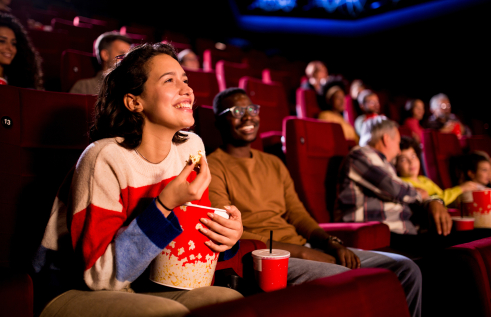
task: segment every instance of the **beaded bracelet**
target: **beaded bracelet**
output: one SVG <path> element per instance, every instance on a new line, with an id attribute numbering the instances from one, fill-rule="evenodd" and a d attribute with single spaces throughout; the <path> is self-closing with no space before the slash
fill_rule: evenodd
<path id="1" fill-rule="evenodd" d="M 163 204 L 159 198 L 159 196 L 156 197 L 156 198 L 158 202 L 162 207 L 168 211 L 171 211 L 172 213 L 173 209 L 170 209 Z"/>

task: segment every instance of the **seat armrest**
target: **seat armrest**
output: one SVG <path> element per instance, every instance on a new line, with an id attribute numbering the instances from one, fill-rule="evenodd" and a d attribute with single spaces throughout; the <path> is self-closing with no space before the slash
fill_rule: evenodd
<path id="1" fill-rule="evenodd" d="M 243 262 L 242 260 L 245 255 L 257 249 L 263 249 L 267 246 L 261 241 L 257 240 L 253 240 L 241 239 L 240 242 L 240 247 L 236 255 L 232 258 L 228 260 L 219 262 L 217 264 L 216 270 L 221 270 L 229 268 L 233 269 L 240 277 L 243 277 Z"/>
<path id="2" fill-rule="evenodd" d="M 33 317 L 33 285 L 31 277 L 26 273 L 18 272 L 12 269 L 0 268 L 0 310 L 2 316 L 21 317 Z"/>
<path id="3" fill-rule="evenodd" d="M 388 226 L 379 222 L 365 222 L 363 223 L 323 223 L 319 224 L 322 229 L 331 235 L 337 236 L 343 241 L 346 246 L 367 250 L 372 250 L 384 248 L 390 246 L 390 231 Z"/>

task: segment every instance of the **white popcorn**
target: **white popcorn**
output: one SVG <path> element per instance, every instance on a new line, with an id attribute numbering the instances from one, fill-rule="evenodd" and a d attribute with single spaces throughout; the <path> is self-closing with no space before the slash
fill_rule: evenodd
<path id="1" fill-rule="evenodd" d="M 190 245 L 189 250 L 191 250 L 195 249 L 195 245 L 193 241 L 191 239 L 188 243 L 189 247 Z"/>
<path id="2" fill-rule="evenodd" d="M 180 254 L 184 253 L 184 251 L 185 251 L 183 247 L 182 246 L 179 250 L 178 248 L 178 255 L 182 255 Z"/>

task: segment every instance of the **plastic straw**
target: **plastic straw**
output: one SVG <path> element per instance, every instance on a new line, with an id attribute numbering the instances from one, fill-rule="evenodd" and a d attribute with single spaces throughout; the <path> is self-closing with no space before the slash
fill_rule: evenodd
<path id="1" fill-rule="evenodd" d="M 270 253 L 272 253 L 273 236 L 273 232 L 274 231 L 270 230 Z"/>

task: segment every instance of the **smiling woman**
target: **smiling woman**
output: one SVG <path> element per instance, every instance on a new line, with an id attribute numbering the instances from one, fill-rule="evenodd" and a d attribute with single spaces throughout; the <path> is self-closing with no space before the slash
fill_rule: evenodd
<path id="1" fill-rule="evenodd" d="M 42 89 L 42 76 L 40 64 L 41 60 L 38 53 L 32 44 L 26 32 L 18 20 L 10 14 L 0 12 L 0 85 L 2 83 L 24 88 L 29 88 Z"/>
<path id="2" fill-rule="evenodd" d="M 176 236 L 185 239 L 192 233 L 182 229 L 180 222 L 185 223 L 184 212 L 178 216 L 173 211 L 188 202 L 209 207 L 208 189 L 211 177 L 206 159 L 201 159 L 199 172 L 194 171 L 195 163 L 188 157 L 204 151 L 204 145 L 196 134 L 180 131 L 194 123 L 192 107 L 194 100 L 193 90 L 188 86 L 187 76 L 178 62 L 172 45 L 160 44 L 143 44 L 133 49 L 123 57 L 104 79 L 95 108 L 95 120 L 90 132 L 92 142 L 81 155 L 72 176 L 67 178 L 59 196 L 55 201 L 52 214 L 34 264 L 36 272 L 52 277 L 76 267 L 79 271 L 74 273 L 72 283 L 53 281 L 52 285 L 42 285 L 40 290 L 55 285 L 64 285 L 63 289 L 56 289 L 50 294 L 65 293 L 46 306 L 41 316 L 63 315 L 70 316 L 75 312 L 90 316 L 108 316 L 111 301 L 118 302 L 114 315 L 134 316 L 161 315 L 183 315 L 191 309 L 241 297 L 239 293 L 230 289 L 207 286 L 185 291 L 152 283 L 144 273 L 156 256 L 174 247 Z M 216 253 L 223 252 L 222 259 L 228 259 L 236 253 L 243 228 L 239 211 L 233 207 L 225 207 L 230 219 L 219 217 L 202 218 L 196 227 L 205 237 L 204 247 Z M 191 257 L 191 251 L 181 249 L 186 267 L 206 268 L 201 257 Z M 75 253 L 75 262 L 62 267 L 48 261 L 50 253 L 56 253 L 68 260 L 71 253 Z M 84 283 L 91 291 L 77 287 L 82 277 Z M 92 303 L 89 307 L 83 303 L 88 300 Z M 139 293 L 130 294 L 121 290 Z"/>

